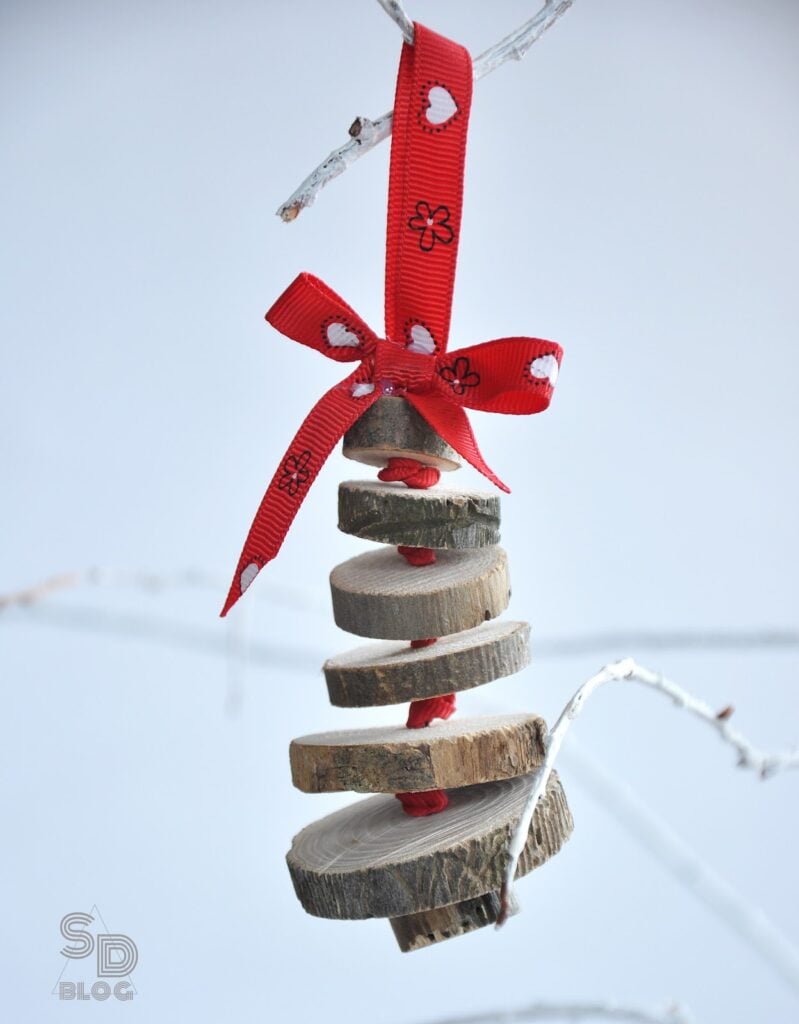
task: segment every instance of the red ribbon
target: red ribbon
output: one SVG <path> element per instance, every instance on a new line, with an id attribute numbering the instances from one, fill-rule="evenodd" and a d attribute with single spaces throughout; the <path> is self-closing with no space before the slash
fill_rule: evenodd
<path id="1" fill-rule="evenodd" d="M 342 435 L 382 395 L 402 395 L 452 448 L 502 490 L 509 490 L 483 460 L 464 408 L 510 414 L 538 413 L 549 405 L 563 352 L 554 342 L 524 337 L 505 338 L 446 352 L 461 219 L 464 161 L 472 85 L 472 61 L 466 49 L 415 23 L 415 45 L 403 45 L 395 98 L 389 184 L 385 300 L 386 338 L 379 338 L 336 293 L 313 275 L 301 273 L 265 315 L 268 322 L 287 337 L 340 362 L 358 362 L 358 367 L 317 402 L 300 428 L 265 493 L 246 540 L 222 614 L 226 615 L 265 564 L 275 557 L 311 484 Z"/>

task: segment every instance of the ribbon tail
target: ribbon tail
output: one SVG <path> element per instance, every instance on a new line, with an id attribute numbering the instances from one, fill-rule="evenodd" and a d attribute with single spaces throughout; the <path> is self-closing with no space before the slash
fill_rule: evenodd
<path id="1" fill-rule="evenodd" d="M 367 382 L 368 368 L 361 366 L 345 380 L 335 386 L 318 401 L 304 421 L 283 458 L 260 504 L 246 539 L 221 616 L 225 616 L 246 590 L 263 567 L 276 556 L 295 517 L 311 485 L 338 441 L 346 431 L 379 397 L 379 391 Z"/>
<path id="2" fill-rule="evenodd" d="M 450 402 L 443 403 L 438 397 L 408 393 L 405 397 L 435 431 L 471 465 L 504 492 L 510 493 L 510 488 L 492 471 L 483 458 L 465 411 L 461 407 Z"/>

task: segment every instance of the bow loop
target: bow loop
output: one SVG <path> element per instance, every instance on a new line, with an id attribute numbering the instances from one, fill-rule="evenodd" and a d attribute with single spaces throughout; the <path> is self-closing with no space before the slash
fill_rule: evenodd
<path id="1" fill-rule="evenodd" d="M 378 339 L 370 328 L 340 296 L 314 275 L 302 272 L 286 289 L 266 314 L 265 319 L 280 332 L 295 341 L 312 348 L 337 361 L 361 360 L 373 353 Z"/>
<path id="2" fill-rule="evenodd" d="M 471 409 L 508 414 L 531 414 L 545 410 L 550 402 L 562 359 L 562 349 L 558 344 L 540 339 L 516 337 L 497 340 L 463 348 L 437 358 L 437 391 L 451 401 Z"/>

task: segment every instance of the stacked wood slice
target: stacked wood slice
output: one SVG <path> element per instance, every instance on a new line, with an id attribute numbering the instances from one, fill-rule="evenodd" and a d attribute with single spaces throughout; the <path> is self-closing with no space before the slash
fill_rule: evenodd
<path id="1" fill-rule="evenodd" d="M 341 919 L 388 917 L 402 951 L 414 950 L 495 922 L 508 843 L 530 786 L 526 776 L 542 762 L 547 726 L 536 714 L 507 714 L 436 721 L 425 728 L 377 727 L 316 734 L 295 739 L 289 747 L 293 781 L 305 793 L 348 791 L 377 794 L 311 824 L 294 838 L 287 860 L 296 891 L 305 910 L 316 916 Z M 509 605 L 510 587 L 506 554 L 499 546 L 499 499 L 493 494 L 437 488 L 414 490 L 397 483 L 346 482 L 339 489 L 339 529 L 386 546 L 351 559 L 332 570 L 331 585 L 335 622 L 348 632 L 378 640 L 327 661 L 323 670 L 333 705 L 358 708 L 423 700 L 468 690 L 519 671 L 529 662 L 529 626 L 522 622 L 494 621 Z M 373 466 L 401 456 L 444 471 L 459 467 L 458 457 L 402 398 L 382 397 L 344 438 L 344 454 Z M 559 780 L 554 774 L 533 819 L 517 875 L 527 874 L 558 851 L 572 831 L 572 820 Z M 410 817 L 394 794 L 446 790 L 447 806 L 440 814 Z M 436 562 L 421 566 L 408 563 L 395 546 L 435 548 Z M 412 647 L 409 642 L 439 638 L 428 646 Z"/>

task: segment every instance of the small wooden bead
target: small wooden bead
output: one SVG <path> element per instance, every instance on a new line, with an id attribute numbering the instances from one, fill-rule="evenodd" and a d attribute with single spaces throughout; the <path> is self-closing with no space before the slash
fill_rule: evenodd
<path id="1" fill-rule="evenodd" d="M 509 840 L 530 790 L 530 778 L 522 777 L 449 790 L 449 807 L 432 817 L 417 818 L 406 815 L 395 797 L 384 794 L 365 798 L 307 826 L 294 839 L 286 860 L 297 895 L 306 912 L 319 917 L 342 919 L 403 916 L 472 899 L 501 888 Z M 523 876 L 557 853 L 572 831 L 573 822 L 557 775 L 553 773 L 545 794 L 537 806 L 516 876 Z"/>
<path id="2" fill-rule="evenodd" d="M 342 707 L 363 707 L 396 704 L 470 689 L 520 671 L 530 663 L 529 638 L 530 628 L 527 623 L 499 619 L 453 635 L 441 637 L 434 645 L 412 649 L 407 643 L 383 642 L 366 644 L 328 660 L 323 667 L 331 704 Z"/>
<path id="3" fill-rule="evenodd" d="M 463 491 L 439 488 L 420 490 L 397 484 L 366 481 L 340 483 L 338 506 L 338 530 L 361 538 L 389 544 L 437 548 L 466 549 L 495 545 L 499 540 L 500 504 L 498 495 L 480 491 Z"/>
<path id="4" fill-rule="evenodd" d="M 383 639 L 422 639 L 456 633 L 498 616 L 508 606 L 510 587 L 506 554 L 496 546 L 475 550 L 439 552 L 435 563 L 424 567 L 412 566 L 392 547 L 359 555 L 336 567 L 330 575 L 334 619 L 339 627 L 357 635 Z"/>
<path id="5" fill-rule="evenodd" d="M 460 457 L 427 423 L 414 407 L 403 398 L 395 396 L 383 396 L 366 411 L 345 434 L 343 441 L 343 453 L 345 457 L 370 465 L 384 467 L 391 457 L 411 458 L 444 471 L 451 471 L 460 468 Z"/>
<path id="6" fill-rule="evenodd" d="M 533 771 L 543 761 L 547 729 L 542 719 L 532 714 L 507 714 L 494 716 L 462 717 L 437 722 L 426 728 L 408 729 L 404 725 L 335 731 L 304 736 L 293 740 L 289 748 L 293 783 L 300 790 L 313 793 L 343 791 L 382 793 L 415 792 L 463 786 L 513 777 Z"/>
<path id="7" fill-rule="evenodd" d="M 500 897 L 498 892 L 490 892 L 476 898 L 447 906 L 400 917 L 390 918 L 390 924 L 402 952 L 413 951 L 447 939 L 459 936 L 497 922 L 500 910 Z M 520 909 L 512 893 L 509 898 L 508 916 L 516 915 Z"/>

